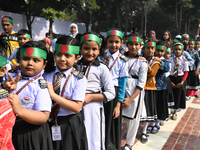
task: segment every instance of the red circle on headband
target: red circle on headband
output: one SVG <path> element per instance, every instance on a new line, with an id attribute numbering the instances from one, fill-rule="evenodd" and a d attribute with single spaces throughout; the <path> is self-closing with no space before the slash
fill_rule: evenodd
<path id="1" fill-rule="evenodd" d="M 116 33 L 115 29 L 114 31 L 113 29 L 111 32 L 111 35 L 115 35 Z"/>
<path id="2" fill-rule="evenodd" d="M 163 46 L 163 50 L 165 50 L 165 46 Z"/>
<path id="3" fill-rule="evenodd" d="M 186 37 L 188 37 L 187 33 L 185 36 Z"/>
<path id="4" fill-rule="evenodd" d="M 84 39 L 85 41 L 89 39 L 90 37 L 88 34 L 84 36 Z"/>
<path id="5" fill-rule="evenodd" d="M 132 39 L 133 41 L 137 41 L 137 37 L 134 36 Z"/>
<path id="6" fill-rule="evenodd" d="M 6 21 L 7 21 L 7 18 L 5 17 L 1 20 Z"/>
<path id="7" fill-rule="evenodd" d="M 68 47 L 66 45 L 62 45 L 60 48 L 60 50 L 62 53 L 66 53 L 68 51 Z"/>
<path id="8" fill-rule="evenodd" d="M 153 44 L 152 42 L 148 42 L 150 43 L 148 44 L 150 47 L 154 45 Z"/>
<path id="9" fill-rule="evenodd" d="M 27 47 L 26 54 L 26 55 L 30 56 L 34 53 L 34 49 L 30 47 L 28 49 Z"/>
<path id="10" fill-rule="evenodd" d="M 20 35 L 23 37 L 26 35 L 24 34 Z"/>
<path id="11" fill-rule="evenodd" d="M 179 49 L 179 45 L 178 46 L 177 44 L 176 49 Z"/>

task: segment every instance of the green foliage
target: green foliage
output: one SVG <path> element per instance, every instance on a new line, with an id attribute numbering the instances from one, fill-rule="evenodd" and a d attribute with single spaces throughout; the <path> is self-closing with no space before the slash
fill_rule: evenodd
<path id="1" fill-rule="evenodd" d="M 57 19 L 60 20 L 64 20 L 65 14 L 64 12 L 55 10 L 55 9 L 48 7 L 50 8 L 45 8 L 47 9 L 43 8 L 42 11 L 42 17 L 43 15 L 46 19 L 50 21 L 51 20 Z"/>

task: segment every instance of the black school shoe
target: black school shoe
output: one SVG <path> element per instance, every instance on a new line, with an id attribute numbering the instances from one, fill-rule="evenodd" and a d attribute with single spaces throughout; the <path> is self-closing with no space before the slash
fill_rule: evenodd
<path id="1" fill-rule="evenodd" d="M 146 132 L 147 130 L 147 134 L 151 133 L 153 128 L 154 127 L 150 125 L 148 126 Z"/>
<path id="2" fill-rule="evenodd" d="M 132 146 L 128 144 L 125 144 L 125 145 L 122 150 L 132 150 Z"/>
<path id="3" fill-rule="evenodd" d="M 142 133 L 141 139 L 141 143 L 145 144 L 146 142 L 147 144 L 148 140 L 149 135 Z"/>
<path id="4" fill-rule="evenodd" d="M 153 128 L 151 133 L 154 134 L 158 133 L 160 128 L 160 127 L 155 125 Z"/>

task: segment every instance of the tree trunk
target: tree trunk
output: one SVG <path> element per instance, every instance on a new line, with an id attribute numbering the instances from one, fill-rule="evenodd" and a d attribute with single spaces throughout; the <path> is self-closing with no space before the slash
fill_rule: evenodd
<path id="1" fill-rule="evenodd" d="M 175 0 L 175 16 L 176 26 L 177 32 L 179 30 L 178 25 L 178 20 L 177 15 L 178 17 L 177 11 L 178 3 L 177 5 L 177 0 Z"/>
<path id="2" fill-rule="evenodd" d="M 187 28 L 188 24 L 187 26 L 187 20 L 185 20 L 185 33 L 187 33 Z M 189 34 L 189 33 L 188 32 L 188 34 Z"/>
<path id="3" fill-rule="evenodd" d="M 52 40 L 53 28 L 53 22 L 54 22 L 52 18 L 49 22 L 50 23 L 49 26 L 50 39 Z"/>
<path id="4" fill-rule="evenodd" d="M 141 23 L 141 31 L 143 38 L 145 36 L 144 33 L 144 5 L 146 4 L 141 1 L 142 5 L 142 10 Z"/>
<path id="5" fill-rule="evenodd" d="M 120 28 L 121 30 L 121 26 L 120 19 L 118 6 L 116 4 L 116 9 L 118 21 L 118 28 Z"/>
<path id="6" fill-rule="evenodd" d="M 182 18 L 182 4 L 180 2 L 180 12 L 179 16 L 180 14 L 179 19 L 180 19 L 179 22 L 179 27 L 178 34 L 181 34 L 181 30 Z"/>
<path id="7" fill-rule="evenodd" d="M 127 31 L 128 21 L 128 5 L 127 7 L 128 3 L 127 0 L 125 0 L 125 37 L 127 35 Z"/>

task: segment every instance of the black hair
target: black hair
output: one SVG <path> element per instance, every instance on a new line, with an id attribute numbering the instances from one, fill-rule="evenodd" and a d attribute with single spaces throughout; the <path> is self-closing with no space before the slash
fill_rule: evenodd
<path id="1" fill-rule="evenodd" d="M 142 39 L 139 34 L 138 32 L 132 32 L 132 33 L 128 35 L 128 37 L 132 36 L 136 36 L 141 38 Z M 127 40 L 127 46 L 129 42 Z"/>
<path id="2" fill-rule="evenodd" d="M 128 37 L 132 36 L 136 36 L 141 38 L 142 39 L 138 32 L 130 32 L 132 33 L 128 35 Z M 128 51 L 123 54 L 128 57 L 128 55 L 129 51 Z M 127 40 L 127 47 L 129 43 Z M 141 46 L 141 43 L 140 44 Z"/>
<path id="3" fill-rule="evenodd" d="M 13 22 L 13 19 L 9 16 L 3 16 L 2 19 L 5 17 L 11 19 Z"/>
<path id="4" fill-rule="evenodd" d="M 17 34 L 18 34 L 18 36 L 22 35 L 23 34 L 29 34 L 30 36 L 30 32 L 29 31 L 25 29 L 20 29 L 22 30 L 19 30 Z"/>
<path id="5" fill-rule="evenodd" d="M 5 42 L 7 41 L 2 38 L 0 38 L 0 56 L 2 56 L 6 58 L 7 58 L 7 49 L 9 49 L 9 46 L 7 42 Z"/>
<path id="6" fill-rule="evenodd" d="M 46 37 L 51 35 L 50 34 L 50 33 L 46 33 Z"/>
<path id="7" fill-rule="evenodd" d="M 167 46 L 165 42 L 166 41 L 159 40 L 161 41 L 157 41 L 156 44 L 157 45 Z"/>
<path id="8" fill-rule="evenodd" d="M 80 44 L 79 40 L 70 36 L 63 36 L 59 38 L 58 39 L 56 42 L 58 44 L 63 44 L 67 45 L 80 46 Z M 78 69 L 77 64 L 76 62 L 73 66 L 75 69 Z M 80 55 L 80 51 L 79 54 L 75 54 L 75 58 L 76 57 Z"/>
<path id="9" fill-rule="evenodd" d="M 106 42 L 105 41 L 105 37 L 100 34 L 98 34 L 94 32 L 89 32 L 82 34 L 82 36 L 81 37 L 87 34 L 93 34 L 99 37 L 100 39 L 101 37 L 101 44 L 102 42 L 100 49 L 100 54 L 99 52 L 100 56 L 102 56 L 103 57 L 105 52 Z M 80 46 L 80 50 L 81 48 L 83 44 L 83 42 Z"/>
<path id="10" fill-rule="evenodd" d="M 82 35 L 83 34 L 79 33 L 77 34 L 76 34 L 75 38 L 79 40 L 79 42 Z"/>
<path id="11" fill-rule="evenodd" d="M 34 47 L 39 48 L 47 52 L 48 53 L 46 46 L 40 41 L 36 42 L 38 41 L 29 41 L 27 42 L 19 48 L 16 55 L 17 61 L 19 64 L 20 60 L 20 50 L 21 48 Z M 44 62 L 45 64 L 45 61 Z"/>
<path id="12" fill-rule="evenodd" d="M 169 35 L 168 41 L 171 41 L 171 35 L 170 31 L 166 30 L 163 34 L 164 36 L 164 34 L 166 31 Z M 162 39 L 160 40 L 164 41 L 164 39 L 162 35 Z"/>
<path id="13" fill-rule="evenodd" d="M 117 30 L 122 32 L 123 34 L 123 31 L 121 29 L 117 28 L 111 28 L 107 31 L 113 30 Z M 106 36 L 106 41 L 107 41 L 110 36 L 108 36 L 107 38 Z M 120 38 L 122 42 L 123 39 Z"/>
<path id="14" fill-rule="evenodd" d="M 39 40 L 39 42 L 40 42 L 46 46 L 46 42 L 43 40 Z"/>
<path id="15" fill-rule="evenodd" d="M 72 45 L 75 46 L 80 46 L 79 40 L 70 36 L 63 36 L 59 38 L 58 39 L 56 42 L 58 44 Z"/>
<path id="16" fill-rule="evenodd" d="M 54 38 L 58 38 L 58 35 L 56 34 L 54 34 Z"/>

